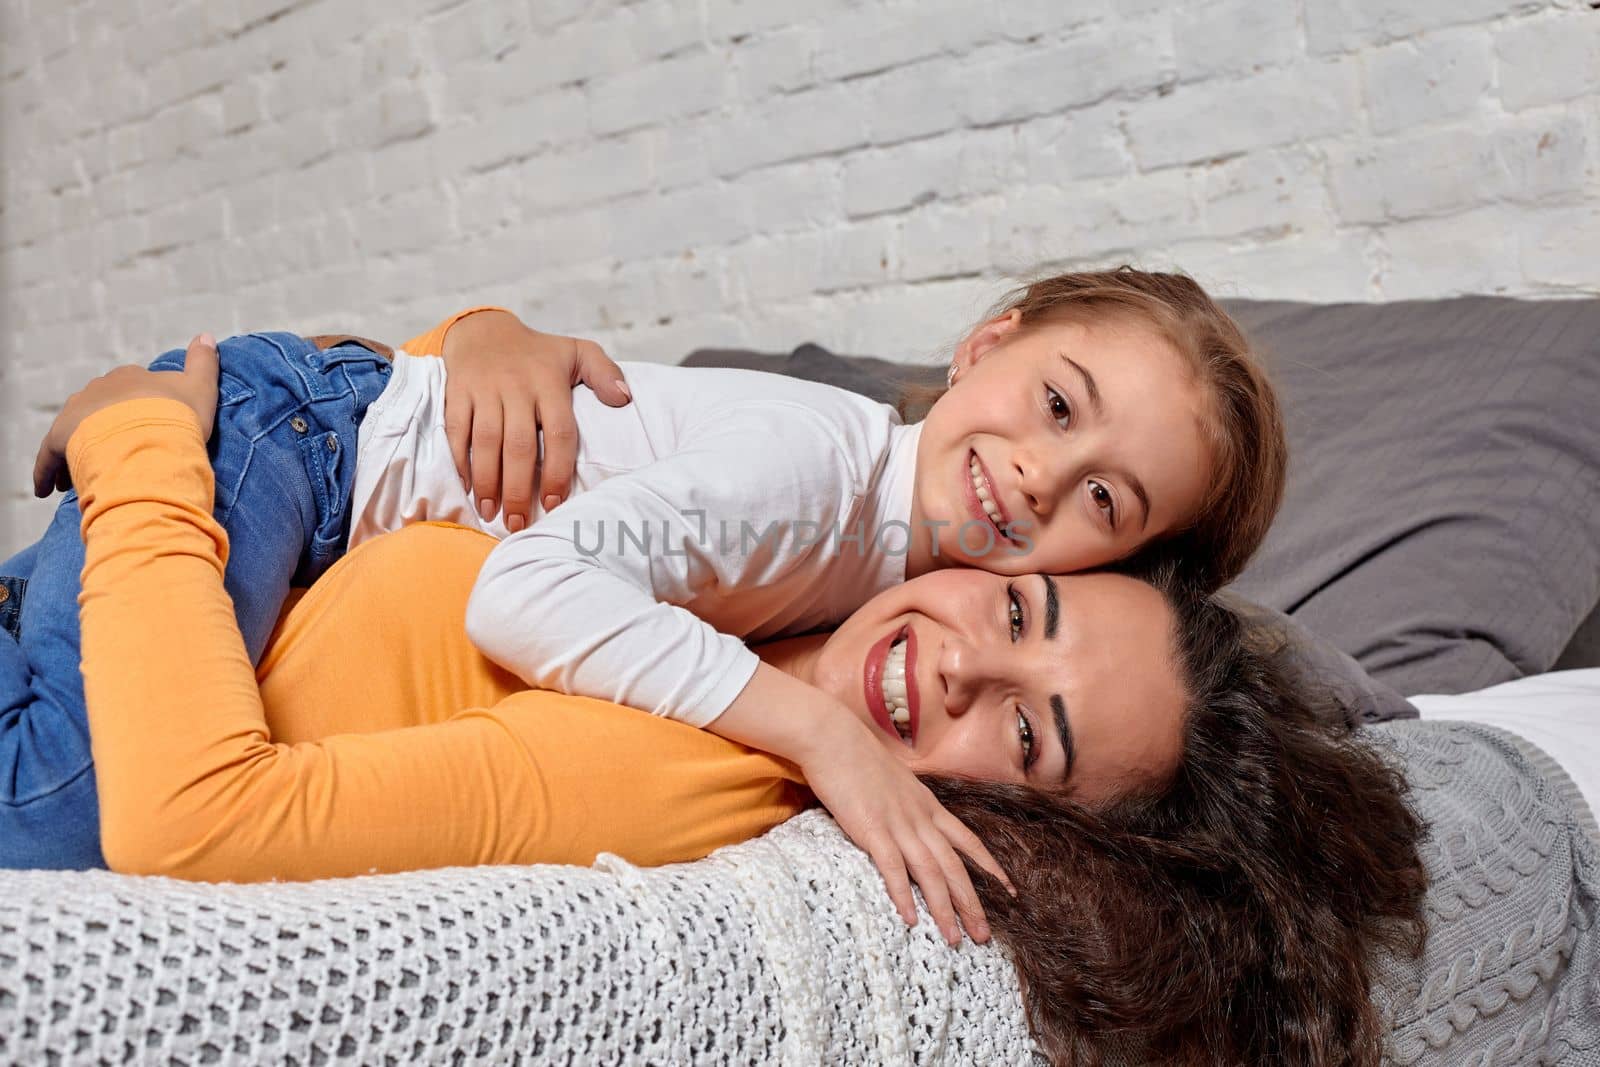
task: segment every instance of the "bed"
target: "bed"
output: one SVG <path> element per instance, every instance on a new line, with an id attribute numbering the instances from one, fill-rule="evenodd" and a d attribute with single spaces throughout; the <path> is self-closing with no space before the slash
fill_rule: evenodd
<path id="1" fill-rule="evenodd" d="M 1232 592 L 1279 625 L 1372 738 L 1407 759 L 1418 809 L 1431 820 L 1429 914 L 1470 917 L 1468 942 L 1432 940 L 1419 960 L 1384 959 L 1374 994 L 1391 1023 L 1390 1058 L 1402 1064 L 1600 1063 L 1593 1020 L 1600 1016 L 1600 884 L 1592 819 L 1567 777 L 1541 764 L 1545 784 L 1499 793 L 1446 790 L 1450 782 L 1551 755 L 1499 731 L 1507 715 L 1562 722 L 1576 711 L 1600 713 L 1600 302 L 1466 299 L 1386 305 L 1233 304 L 1232 309 L 1272 359 L 1286 401 L 1294 459 L 1286 508 L 1261 554 Z M 304 884 L 212 886 L 94 872 L 0 872 L 0 1062 L 147 1062 L 1024 1063 L 1034 1056 L 1011 967 L 997 947 L 945 948 L 927 920 L 908 931 L 894 914 L 869 863 L 821 812 L 808 812 L 765 835 L 695 863 L 645 871 L 605 856 L 591 869 L 552 867 L 458 869 Z M 701 351 L 690 361 L 764 367 L 890 397 L 907 369 L 806 346 L 786 355 Z M 1450 842 L 1511 827 L 1531 832 L 1537 848 L 1462 867 Z M 1454 715 L 1475 721 L 1467 741 L 1442 742 L 1414 720 Z"/>

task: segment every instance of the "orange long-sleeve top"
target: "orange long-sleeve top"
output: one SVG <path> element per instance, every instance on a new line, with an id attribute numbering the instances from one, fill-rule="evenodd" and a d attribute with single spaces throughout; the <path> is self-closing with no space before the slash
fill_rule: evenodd
<path id="1" fill-rule="evenodd" d="M 810 799 L 792 765 L 695 729 L 606 702 L 529 689 L 477 653 L 463 633 L 466 600 L 492 539 L 464 528 L 424 523 L 356 548 L 288 607 L 258 668 L 251 668 L 223 584 L 227 536 L 212 516 L 212 474 L 194 413 L 176 401 L 149 399 L 116 404 L 86 419 L 69 442 L 68 458 L 81 498 L 86 555 L 80 604 L 84 677 L 100 797 L 103 851 L 113 870 L 211 880 L 307 879 L 454 865 L 545 862 L 588 863 L 602 850 L 644 865 L 695 859 L 724 844 L 753 837 L 799 811 Z"/>

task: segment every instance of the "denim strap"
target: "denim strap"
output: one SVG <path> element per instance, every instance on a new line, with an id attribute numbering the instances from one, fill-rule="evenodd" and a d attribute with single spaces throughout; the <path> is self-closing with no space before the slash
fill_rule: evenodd
<path id="1" fill-rule="evenodd" d="M 4 576 L 0 576 L 0 625 L 13 639 L 20 640 L 21 607 L 28 583 L 27 578 Z"/>

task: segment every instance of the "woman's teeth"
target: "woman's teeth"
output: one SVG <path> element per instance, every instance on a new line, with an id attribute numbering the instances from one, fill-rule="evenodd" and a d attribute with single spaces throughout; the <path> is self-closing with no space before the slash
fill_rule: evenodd
<path id="1" fill-rule="evenodd" d="M 907 641 L 902 636 L 888 650 L 882 684 L 883 694 L 891 719 L 902 738 L 909 738 L 910 718 L 907 683 L 905 673 Z"/>
<path id="2" fill-rule="evenodd" d="M 993 499 L 977 457 L 973 454 L 969 463 L 970 476 L 977 496 L 987 517 L 993 522 L 997 529 L 1002 527 L 1002 517 L 997 505 Z"/>

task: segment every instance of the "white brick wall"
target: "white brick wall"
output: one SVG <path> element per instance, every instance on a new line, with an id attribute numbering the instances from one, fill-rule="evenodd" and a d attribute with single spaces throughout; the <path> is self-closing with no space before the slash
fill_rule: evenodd
<path id="1" fill-rule="evenodd" d="M 1006 286 L 1005 272 L 1126 260 L 1183 267 L 1224 293 L 1321 299 L 1380 299 L 1479 291 L 1537 295 L 1600 291 L 1600 17 L 1587 0 L 818 0 L 91 0 L 0 0 L 0 555 L 37 535 L 49 512 L 25 494 L 33 448 L 62 396 L 111 363 L 147 359 L 202 329 L 348 329 L 398 340 L 466 301 L 505 301 L 544 326 L 596 336 L 619 357 L 673 360 L 697 344 L 788 347 L 809 338 L 843 349 L 917 359 L 951 341 Z"/>

